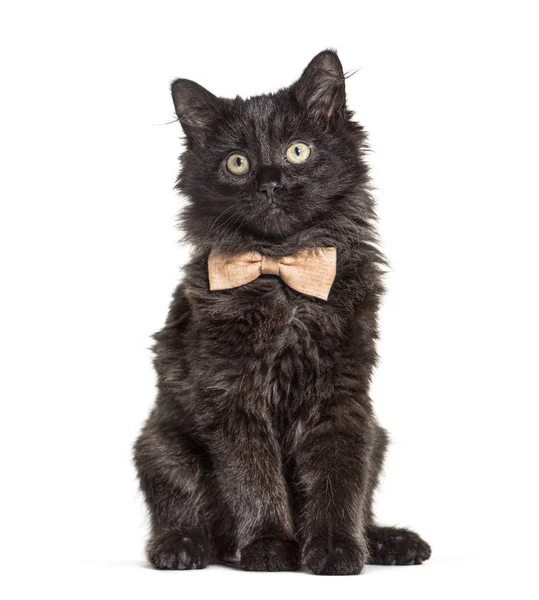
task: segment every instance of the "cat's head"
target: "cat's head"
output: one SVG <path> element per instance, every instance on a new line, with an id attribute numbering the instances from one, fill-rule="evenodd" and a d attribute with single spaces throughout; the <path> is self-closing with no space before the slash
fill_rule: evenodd
<path id="1" fill-rule="evenodd" d="M 365 168 L 361 160 L 360 146 L 363 139 L 362 129 L 351 120 L 351 114 L 346 108 L 345 79 L 339 58 L 334 51 L 323 51 L 311 61 L 297 82 L 274 94 L 232 99 L 219 98 L 193 81 L 180 79 L 173 82 L 172 91 L 176 112 L 187 139 L 178 186 L 190 201 L 181 218 L 188 240 L 209 245 L 220 242 L 228 235 L 242 236 L 254 240 L 279 242 L 325 220 L 330 220 L 341 210 L 349 210 L 350 202 L 345 200 L 358 186 L 365 177 Z"/>

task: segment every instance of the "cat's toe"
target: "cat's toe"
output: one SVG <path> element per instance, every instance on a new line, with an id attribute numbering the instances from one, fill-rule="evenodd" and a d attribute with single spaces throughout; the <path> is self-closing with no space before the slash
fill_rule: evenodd
<path id="1" fill-rule="evenodd" d="M 180 570 L 199 569 L 205 568 L 209 562 L 210 548 L 207 540 L 204 536 L 186 534 L 179 532 L 170 532 L 156 538 L 150 542 L 148 549 L 148 557 L 152 565 L 158 569 L 176 569 Z"/>
<path id="2" fill-rule="evenodd" d="M 403 528 L 383 527 L 373 527 L 368 531 L 369 554 L 368 562 L 371 564 L 388 565 L 407 565 L 420 564 L 431 557 L 431 549 L 428 543 L 424 541 L 421 537 L 414 532 Z"/>
<path id="3" fill-rule="evenodd" d="M 250 571 L 294 571 L 299 569 L 299 551 L 297 543 L 291 540 L 286 540 L 274 537 L 264 537 L 256 540 L 246 546 L 241 550 L 240 565 L 242 569 Z"/>
<path id="4" fill-rule="evenodd" d="M 365 551 L 356 540 L 352 539 L 328 540 L 324 538 L 320 538 L 313 541 L 306 546 L 303 553 L 303 558 L 305 566 L 315 574 L 320 575 L 356 575 L 360 573 L 365 562 L 366 555 Z"/>

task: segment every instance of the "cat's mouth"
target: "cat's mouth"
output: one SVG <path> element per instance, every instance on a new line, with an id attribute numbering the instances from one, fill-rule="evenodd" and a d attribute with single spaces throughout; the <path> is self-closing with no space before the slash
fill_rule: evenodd
<path id="1" fill-rule="evenodd" d="M 264 209 L 264 213 L 267 214 L 284 214 L 284 213 L 281 207 L 275 203 L 271 203 Z"/>
<path id="2" fill-rule="evenodd" d="M 257 194 L 256 199 L 256 203 L 263 209 L 272 207 L 279 208 L 282 201 L 282 197 L 275 192 L 271 192 L 270 194 L 265 193 L 261 193 Z"/>
<path id="3" fill-rule="evenodd" d="M 294 220 L 291 216 L 277 201 L 268 201 L 260 203 L 252 213 L 247 221 L 248 228 L 253 233 L 262 238 L 281 239 L 293 233 Z"/>
<path id="4" fill-rule="evenodd" d="M 279 216 L 285 219 L 287 215 L 281 199 L 274 196 L 257 198 L 256 202 L 252 205 L 254 217 L 263 221 L 268 219 L 269 217 L 274 218 Z"/>

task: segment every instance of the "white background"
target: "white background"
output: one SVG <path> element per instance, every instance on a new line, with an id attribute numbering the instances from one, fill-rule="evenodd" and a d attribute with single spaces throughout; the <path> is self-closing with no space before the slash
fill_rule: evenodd
<path id="1" fill-rule="evenodd" d="M 539 120 L 537 19 L 533 2 L 247 2 L 93 2 L 12 2 L 0 14 L 1 74 L 1 380 L 1 586 L 12 587 L 4 597 L 108 598 L 245 597 L 359 597 L 469 598 L 501 592 L 520 598 L 537 597 L 537 484 L 538 348 L 538 158 Z M 347 83 L 349 104 L 370 133 L 372 166 L 384 248 L 392 264 L 381 321 L 380 364 L 372 390 L 378 414 L 393 439 L 377 504 L 380 521 L 414 527 L 433 545 L 433 559 L 421 567 L 367 567 L 359 578 L 319 578 L 306 574 L 250 574 L 216 566 L 197 572 L 160 573 L 146 567 L 143 548 L 147 524 L 131 461 L 131 446 L 152 404 L 155 380 L 149 351 L 150 337 L 162 324 L 187 251 L 179 245 L 174 222 L 182 200 L 172 191 L 182 138 L 168 91 L 169 82 L 179 76 L 195 79 L 220 96 L 255 95 L 290 84 L 314 55 L 325 47 L 336 47 L 346 70 L 360 69 Z"/>

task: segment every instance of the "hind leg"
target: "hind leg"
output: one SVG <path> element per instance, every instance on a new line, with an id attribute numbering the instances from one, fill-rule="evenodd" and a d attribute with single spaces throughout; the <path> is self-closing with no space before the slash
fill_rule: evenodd
<path id="1" fill-rule="evenodd" d="M 417 534 L 405 528 L 387 527 L 382 527 L 375 524 L 372 510 L 373 498 L 379 479 L 388 442 L 388 437 L 386 431 L 378 426 L 376 442 L 371 460 L 371 473 L 369 483 L 368 501 L 365 506 L 365 520 L 367 524 L 366 532 L 369 551 L 368 563 L 384 565 L 403 565 L 420 564 L 431 556 L 430 546 Z"/>
<path id="2" fill-rule="evenodd" d="M 135 445 L 135 459 L 141 486 L 151 517 L 151 534 L 147 549 L 149 561 L 158 569 L 200 569 L 219 559 L 220 549 L 228 545 L 232 548 L 232 542 L 228 542 L 226 528 L 222 533 L 217 547 L 214 536 L 215 520 L 213 515 L 226 512 L 217 510 L 215 496 L 208 489 L 209 462 L 202 449 L 195 447 L 193 441 L 178 428 L 152 423 L 151 418 Z"/>

